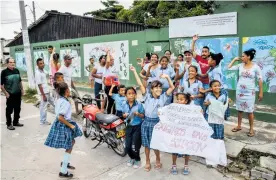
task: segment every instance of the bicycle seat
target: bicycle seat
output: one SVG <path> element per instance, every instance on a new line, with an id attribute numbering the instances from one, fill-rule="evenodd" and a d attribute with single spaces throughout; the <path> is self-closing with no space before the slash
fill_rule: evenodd
<path id="1" fill-rule="evenodd" d="M 115 121 L 121 118 L 119 118 L 119 117 L 112 114 L 97 113 L 96 116 L 97 121 L 101 124 L 106 124 L 106 125 L 110 124 Z"/>

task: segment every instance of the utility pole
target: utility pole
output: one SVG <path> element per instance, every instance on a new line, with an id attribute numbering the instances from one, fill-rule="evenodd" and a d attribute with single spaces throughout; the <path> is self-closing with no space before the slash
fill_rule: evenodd
<path id="1" fill-rule="evenodd" d="M 36 20 L 36 16 L 35 5 L 34 1 L 32 1 L 33 13 L 34 23 Z"/>
<path id="2" fill-rule="evenodd" d="M 27 24 L 26 15 L 25 9 L 24 0 L 19 0 L 19 5 L 21 21 L 22 29 L 22 35 L 24 47 L 26 63 L 27 65 L 27 72 L 29 88 L 34 89 L 35 89 L 34 75 L 33 71 L 32 62 L 33 61 L 32 58 L 31 49 L 29 39 Z"/>
<path id="3" fill-rule="evenodd" d="M 4 56 L 4 45 L 5 47 L 4 43 L 5 39 L 3 38 L 1 38 L 1 64 L 4 64 L 5 61 Z"/>

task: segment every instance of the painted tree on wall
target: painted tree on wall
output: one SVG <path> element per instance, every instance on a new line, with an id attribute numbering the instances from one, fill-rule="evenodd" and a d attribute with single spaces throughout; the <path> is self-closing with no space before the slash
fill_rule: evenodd
<path id="1" fill-rule="evenodd" d="M 167 26 L 169 22 L 169 19 L 188 17 L 195 16 L 210 14 L 213 12 L 215 4 L 214 1 L 134 1 L 132 5 L 129 9 L 124 9 L 123 6 L 119 5 L 117 1 L 112 1 L 106 0 L 108 1 L 102 1 L 103 5 L 107 8 L 85 13 L 85 15 L 91 15 L 94 17 L 120 20 L 128 22 L 138 23 L 148 25 L 163 26 Z"/>

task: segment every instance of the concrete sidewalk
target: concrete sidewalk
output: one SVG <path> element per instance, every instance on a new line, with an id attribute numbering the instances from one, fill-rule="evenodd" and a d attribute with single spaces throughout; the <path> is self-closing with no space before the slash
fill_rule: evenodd
<path id="1" fill-rule="evenodd" d="M 59 179 L 58 174 L 60 170 L 60 163 L 62 159 L 64 151 L 46 147 L 44 143 L 51 126 L 43 126 L 39 125 L 39 111 L 34 105 L 30 104 L 22 103 L 21 119 L 20 122 L 24 123 L 24 127 L 18 128 L 14 131 L 7 130 L 5 123 L 5 115 L 4 111 L 5 103 L 5 97 L 1 96 L 1 150 L 1 179 L 6 180 L 54 180 Z M 121 157 L 116 154 L 104 144 L 95 149 L 90 149 L 97 144 L 89 139 L 82 137 L 76 140 L 76 144 L 73 150 L 72 155 L 71 164 L 75 165 L 77 169 L 74 171 L 75 179 L 86 180 L 111 180 L 118 180 L 125 179 L 138 180 L 142 179 L 149 180 L 179 180 L 184 178 L 188 180 L 203 180 L 207 178 L 215 180 L 228 179 L 214 169 L 208 169 L 204 165 L 191 161 L 190 166 L 191 171 L 190 175 L 184 177 L 181 173 L 181 168 L 183 168 L 184 159 L 178 159 L 179 171 L 179 175 L 174 176 L 169 173 L 169 169 L 171 166 L 171 154 L 161 153 L 161 159 L 164 167 L 160 170 L 153 170 L 148 173 L 144 171 L 143 167 L 145 163 L 145 157 L 143 152 L 141 152 L 142 162 L 142 168 L 136 169 L 126 167 L 126 163 L 128 157 Z M 48 121 L 54 121 L 54 115 L 48 112 Z M 152 167 L 155 162 L 153 152 L 152 155 Z"/>

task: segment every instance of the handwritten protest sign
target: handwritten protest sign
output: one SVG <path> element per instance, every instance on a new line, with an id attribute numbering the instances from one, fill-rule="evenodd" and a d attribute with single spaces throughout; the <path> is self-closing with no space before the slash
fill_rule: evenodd
<path id="1" fill-rule="evenodd" d="M 221 159 L 220 155 L 221 143 L 217 143 L 215 140 L 210 137 L 213 133 L 212 129 L 204 118 L 201 111 L 201 107 L 194 105 L 187 105 L 177 104 L 173 103 L 160 109 L 160 122 L 155 125 L 153 132 L 151 143 L 151 148 L 170 153 L 174 153 L 194 155 L 204 157 L 211 162 L 224 165 L 224 163 L 222 164 L 220 160 Z M 227 153 L 224 153 L 225 158 Z"/>
<path id="2" fill-rule="evenodd" d="M 208 123 L 219 124 L 224 124 L 224 115 L 226 110 L 228 106 L 228 101 L 224 104 L 223 102 L 216 100 L 213 99 L 209 101 L 211 102 L 211 103 L 208 108 Z"/>

